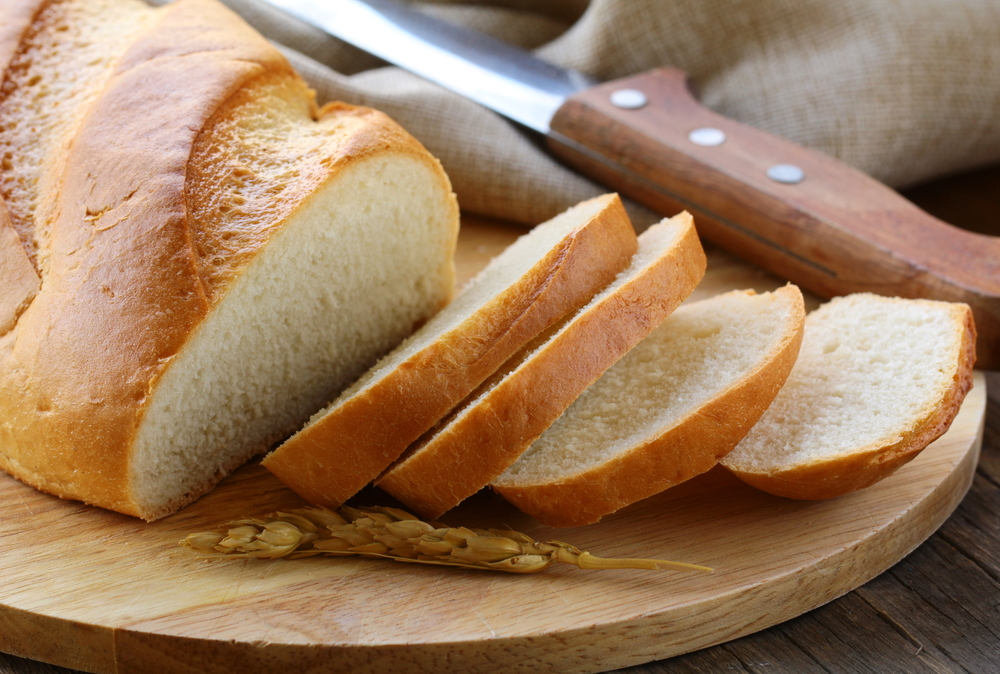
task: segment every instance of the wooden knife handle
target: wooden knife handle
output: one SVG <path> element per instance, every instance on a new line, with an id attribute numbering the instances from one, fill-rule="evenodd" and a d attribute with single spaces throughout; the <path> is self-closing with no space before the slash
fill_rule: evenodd
<path id="1" fill-rule="evenodd" d="M 707 239 L 823 297 L 864 291 L 892 296 L 921 297 L 969 303 L 974 313 L 978 331 L 978 368 L 1000 369 L 1000 238 L 964 231 L 934 218 L 886 186 L 839 161 L 716 114 L 695 100 L 681 71 L 664 69 L 595 86 L 572 97 L 554 115 L 548 144 L 560 158 L 666 216 L 685 209 L 693 213 L 699 233 Z M 632 110 L 612 104 L 612 94 L 625 90 L 640 91 L 648 102 Z M 725 134 L 722 144 L 704 146 L 692 141 L 692 131 L 711 128 Z M 769 169 L 784 164 L 786 180 L 799 168 L 803 176 L 800 182 L 782 183 L 768 176 Z M 703 130 L 696 140 L 717 142 L 721 134 Z"/>

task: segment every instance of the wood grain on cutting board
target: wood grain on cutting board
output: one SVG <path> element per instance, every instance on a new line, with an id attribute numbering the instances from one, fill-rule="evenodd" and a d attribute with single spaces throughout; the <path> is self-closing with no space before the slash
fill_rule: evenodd
<path id="1" fill-rule="evenodd" d="M 794 502 L 754 491 L 719 469 L 613 515 L 597 525 L 563 530 L 545 528 L 485 491 L 442 519 L 453 525 L 511 527 L 541 539 L 560 538 L 602 556 L 657 557 L 714 566 L 710 576 L 638 571 L 590 571 L 555 567 L 535 576 L 514 576 L 350 558 L 285 561 L 227 560 L 206 563 L 176 544 L 184 536 L 239 517 L 301 505 L 300 499 L 256 464 L 245 467 L 210 494 L 172 517 L 152 524 L 45 495 L 0 475 L 0 651 L 93 672 L 272 672 L 286 667 L 304 671 L 439 671 L 461 661 L 463 671 L 598 671 L 659 659 L 735 638 L 798 615 L 862 584 L 898 560 L 935 530 L 964 496 L 975 467 L 986 395 L 979 376 L 951 431 L 889 479 L 865 491 L 824 502 Z M 782 282 L 713 251 L 709 271 L 694 299 L 739 287 L 773 288 Z M 507 228 L 480 223 L 465 227 L 459 250 L 459 274 L 468 276 L 517 234 Z M 373 489 L 359 498 L 373 504 L 387 499 Z"/>

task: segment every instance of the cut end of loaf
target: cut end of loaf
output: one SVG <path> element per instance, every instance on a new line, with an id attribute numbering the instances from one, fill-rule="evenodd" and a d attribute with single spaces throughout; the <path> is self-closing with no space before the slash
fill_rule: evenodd
<path id="1" fill-rule="evenodd" d="M 788 381 L 766 414 L 739 445 L 722 463 L 747 483 L 774 494 L 799 499 L 830 498 L 871 485 L 907 462 L 947 429 L 971 386 L 975 333 L 971 313 L 967 305 L 860 294 L 835 299 L 808 316 L 802 350 Z"/>
<path id="2" fill-rule="evenodd" d="M 387 350 L 407 336 L 418 322 L 433 314 L 450 294 L 449 228 L 450 204 L 439 189 L 439 176 L 418 159 L 388 153 L 354 164 L 306 201 L 242 272 L 161 379 L 150 402 L 136 445 L 131 474 L 133 496 L 146 518 L 154 518 L 203 493 L 234 468 L 289 433 Z"/>

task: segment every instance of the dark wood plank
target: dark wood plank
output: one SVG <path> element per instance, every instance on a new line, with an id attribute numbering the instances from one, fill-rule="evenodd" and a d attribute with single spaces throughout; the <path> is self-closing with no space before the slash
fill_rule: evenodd
<path id="1" fill-rule="evenodd" d="M 606 674 L 701 674 L 705 673 L 744 674 L 753 674 L 753 670 L 747 669 L 739 659 L 721 648 L 711 648 L 669 660 L 645 665 L 617 670 Z"/>
<path id="2" fill-rule="evenodd" d="M 882 577 L 855 592 L 887 616 L 925 650 L 944 654 L 964 671 L 979 672 L 1000 671 L 1000 634 L 996 628 L 1000 623 L 996 598 L 1000 596 L 1000 586 L 972 561 L 967 558 L 937 535 Z"/>
<path id="3" fill-rule="evenodd" d="M 850 593 L 825 607 L 778 627 L 822 666 L 825 671 L 882 674 L 921 674 L 954 670 L 940 653 L 923 648 L 856 593 Z"/>
<path id="4" fill-rule="evenodd" d="M 645 670 L 640 667 L 634 668 L 635 674 L 643 674 L 647 672 L 680 673 L 735 672 L 751 674 L 826 674 L 827 670 L 782 631 L 772 629 L 753 636 L 737 640 L 718 647 L 692 653 L 655 664 L 655 668 Z M 625 670 L 632 674 L 633 670 Z"/>
<path id="5" fill-rule="evenodd" d="M 16 656 L 0 653 L 0 674 L 82 674 L 77 671 L 16 657 Z"/>
<path id="6" fill-rule="evenodd" d="M 828 671 L 811 655 L 785 633 L 780 630 L 769 630 L 758 639 L 746 638 L 722 645 L 721 649 L 737 657 L 747 671 L 757 674 L 823 674 Z"/>
<path id="7" fill-rule="evenodd" d="M 1000 485 L 992 481 L 980 471 L 975 477 L 972 488 L 955 513 L 938 532 L 937 536 L 956 549 L 954 554 L 960 554 L 978 564 L 985 573 L 995 580 L 1000 580 L 1000 547 L 997 543 L 1000 538 Z"/>
<path id="8" fill-rule="evenodd" d="M 985 420 L 986 424 L 984 434 L 983 446 L 978 473 L 995 485 L 1000 486 L 1000 372 L 986 373 L 988 398 Z"/>

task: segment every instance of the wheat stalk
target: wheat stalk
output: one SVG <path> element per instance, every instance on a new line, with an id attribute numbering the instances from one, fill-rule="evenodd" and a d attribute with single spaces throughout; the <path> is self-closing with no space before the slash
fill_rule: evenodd
<path id="1" fill-rule="evenodd" d="M 535 573 L 555 563 L 569 563 L 584 569 L 636 569 L 711 572 L 707 567 L 653 559 L 608 559 L 597 557 L 566 543 L 555 541 L 540 543 L 525 535 L 511 530 L 452 528 L 436 523 L 427 523 L 402 510 L 382 507 L 364 509 L 343 507 L 338 511 L 309 507 L 231 522 L 217 531 L 193 534 L 180 541 L 182 545 L 209 557 L 250 558 L 295 558 L 319 555 L 380 557 L 400 561 L 470 568 L 489 569 L 514 573 Z"/>

